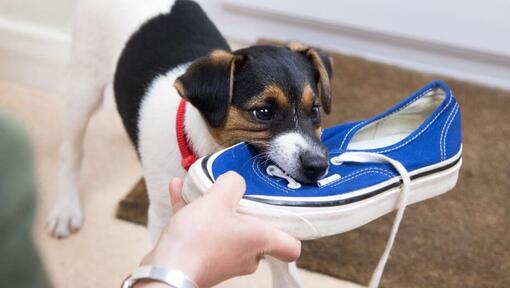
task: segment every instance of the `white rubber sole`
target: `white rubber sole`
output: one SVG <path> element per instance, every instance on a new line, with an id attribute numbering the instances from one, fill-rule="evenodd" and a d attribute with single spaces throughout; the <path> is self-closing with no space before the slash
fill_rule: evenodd
<path id="1" fill-rule="evenodd" d="M 303 207 L 271 205 L 251 200 L 241 199 L 238 210 L 241 213 L 258 217 L 268 222 L 298 239 L 303 240 L 314 239 L 338 234 L 352 230 L 370 222 L 397 209 L 398 198 L 401 191 L 400 187 L 394 187 L 367 199 L 345 205 L 326 207 Z M 445 164 L 456 162 L 453 166 L 435 173 L 424 176 L 411 181 L 411 187 L 408 205 L 422 201 L 442 194 L 450 190 L 456 185 L 462 161 L 460 154 L 457 158 L 444 161 Z M 202 170 L 201 164 L 202 158 L 190 168 L 184 184 L 183 198 L 188 203 L 202 196 L 213 184 L 206 174 Z M 433 166 L 441 166 L 442 162 Z M 427 170 L 426 167 L 419 170 Z"/>

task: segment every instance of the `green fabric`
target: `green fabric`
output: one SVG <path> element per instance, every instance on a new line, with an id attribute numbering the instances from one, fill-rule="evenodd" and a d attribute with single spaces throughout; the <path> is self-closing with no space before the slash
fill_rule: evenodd
<path id="1" fill-rule="evenodd" d="M 27 135 L 21 124 L 11 119 L 0 110 L 0 286 L 7 287 L 34 287 L 41 288 L 50 287 L 45 271 L 34 244 L 32 236 L 32 228 L 36 206 L 36 187 L 32 161 L 32 153 Z"/>

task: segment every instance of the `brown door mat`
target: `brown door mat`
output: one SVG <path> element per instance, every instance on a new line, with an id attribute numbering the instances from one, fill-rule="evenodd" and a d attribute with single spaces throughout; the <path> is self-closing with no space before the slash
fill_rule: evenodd
<path id="1" fill-rule="evenodd" d="M 510 287 L 510 92 L 499 90 L 470 83 L 407 70 L 402 68 L 343 55 L 331 53 L 334 60 L 334 75 L 333 82 L 334 96 L 332 114 L 324 117 L 325 127 L 353 120 L 366 118 L 381 112 L 432 80 L 442 78 L 448 82 L 461 105 L 463 121 L 464 164 L 457 187 L 445 195 L 414 205 L 408 208 L 382 282 L 382 287 L 460 287 Z M 298 263 L 300 267 L 359 283 L 367 283 L 385 245 L 394 215 L 390 214 L 353 231 L 332 237 L 303 243 L 302 255 Z M 117 216 L 141 224 L 146 224 L 147 198 L 141 181 L 120 204 Z"/>
<path id="2" fill-rule="evenodd" d="M 117 218 L 138 224 L 146 226 L 148 221 L 147 214 L 148 207 L 149 201 L 146 188 L 144 179 L 142 178 L 135 185 L 129 193 L 129 194 L 122 199 L 119 203 L 116 213 Z"/>

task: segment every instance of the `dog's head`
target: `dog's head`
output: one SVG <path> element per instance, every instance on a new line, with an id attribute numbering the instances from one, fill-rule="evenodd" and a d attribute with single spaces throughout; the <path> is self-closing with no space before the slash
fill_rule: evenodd
<path id="1" fill-rule="evenodd" d="M 175 86 L 179 93 L 183 97 L 198 109 L 207 123 L 211 133 L 221 146 L 229 146 L 242 141 L 250 143 L 266 155 L 289 175 L 301 181 L 312 182 L 324 175 L 328 167 L 327 151 L 320 142 L 321 126 L 321 107 L 328 114 L 331 109 L 331 93 L 330 80 L 332 72 L 330 57 L 323 51 L 296 43 L 292 43 L 284 47 L 270 46 L 254 46 L 232 52 L 217 50 L 205 57 L 194 61 L 183 75 L 176 80 Z"/>

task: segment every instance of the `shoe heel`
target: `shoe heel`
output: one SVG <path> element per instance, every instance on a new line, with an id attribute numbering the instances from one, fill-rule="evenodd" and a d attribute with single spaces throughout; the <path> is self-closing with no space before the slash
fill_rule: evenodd
<path id="1" fill-rule="evenodd" d="M 463 160 L 462 159 L 454 166 L 440 173 L 416 181 L 412 186 L 409 200 L 409 204 L 411 204 L 423 201 L 427 199 L 435 197 L 447 192 L 455 187 L 458 180 L 461 165 Z"/>

